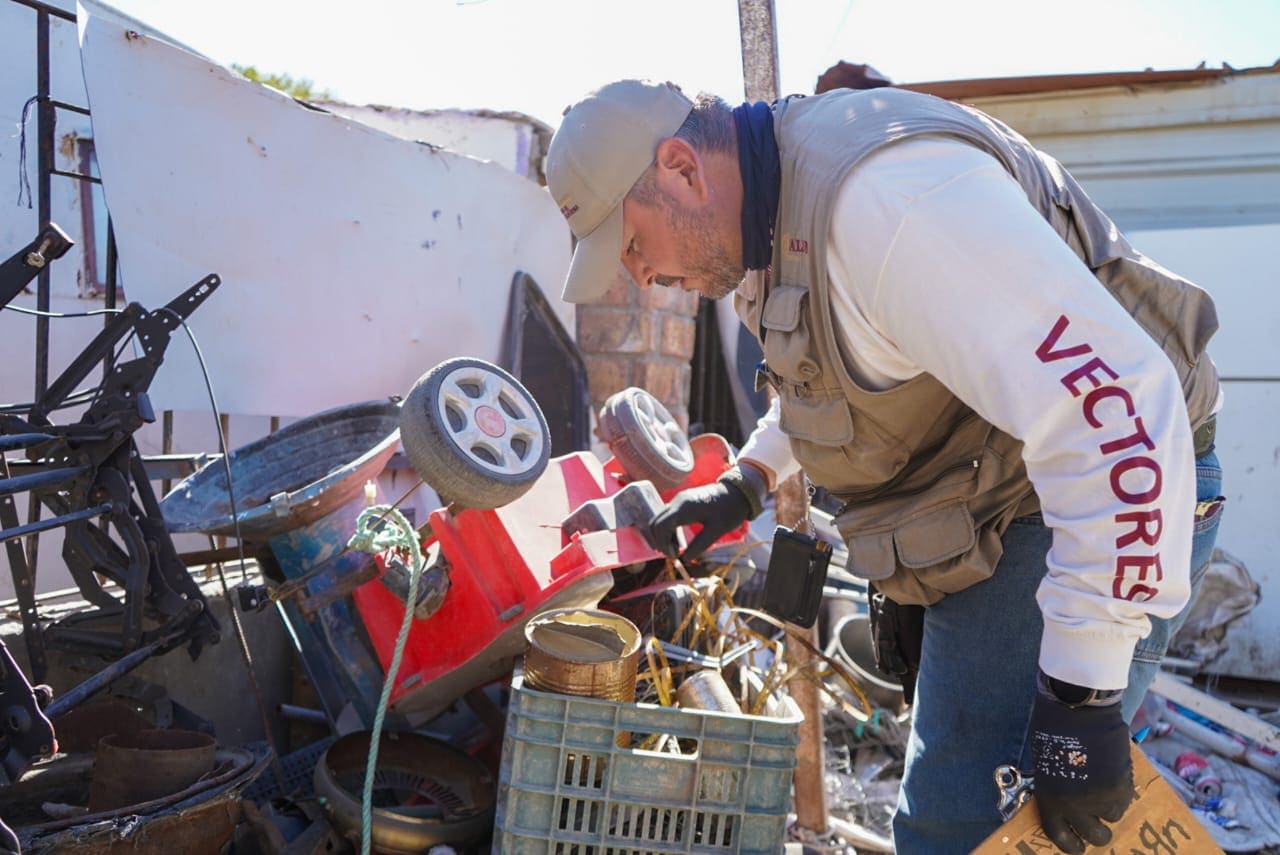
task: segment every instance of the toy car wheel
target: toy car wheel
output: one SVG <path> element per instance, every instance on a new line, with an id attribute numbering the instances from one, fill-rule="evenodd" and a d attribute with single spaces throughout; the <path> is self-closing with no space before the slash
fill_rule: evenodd
<path id="1" fill-rule="evenodd" d="M 687 435 L 667 409 L 646 390 L 630 386 L 606 400 L 599 417 L 600 434 L 623 469 L 633 480 L 649 480 L 661 493 L 670 490 L 681 484 L 693 470 L 694 458 Z"/>
<path id="2" fill-rule="evenodd" d="M 504 506 L 524 494 L 544 471 L 549 460 L 550 438 L 544 415 L 535 400 L 519 381 L 502 369 L 481 359 L 462 357 L 444 361 L 418 379 L 401 406 L 400 433 L 406 456 L 422 478 L 445 500 L 467 508 L 488 509 Z"/>

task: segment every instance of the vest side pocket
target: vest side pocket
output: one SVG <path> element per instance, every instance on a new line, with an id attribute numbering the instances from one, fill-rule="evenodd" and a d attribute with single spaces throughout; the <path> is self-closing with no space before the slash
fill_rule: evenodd
<path id="1" fill-rule="evenodd" d="M 931 508 L 892 528 L 857 534 L 846 538 L 849 572 L 860 578 L 884 584 L 879 587 L 899 602 L 926 604 L 936 601 L 943 594 L 959 591 L 991 577 L 1003 551 L 999 533 L 991 528 L 976 526 L 965 499 L 956 499 Z"/>
<path id="2" fill-rule="evenodd" d="M 1003 544 L 998 530 L 987 526 L 967 530 L 964 547 L 958 537 L 960 521 L 969 515 L 962 505 L 952 505 L 953 512 L 959 510 L 954 520 L 942 520 L 935 537 L 930 535 L 926 527 L 935 521 L 922 522 L 919 532 L 901 537 L 893 531 L 856 536 L 847 540 L 849 572 L 860 578 L 875 582 L 878 588 L 897 603 L 929 606 L 949 594 L 958 592 L 992 577 L 1003 554 Z M 927 553 L 946 556 L 931 564 L 909 568 L 907 560 L 925 560 Z M 943 539 L 951 536 L 958 538 L 951 543 Z M 900 551 L 900 547 L 906 547 L 907 558 Z M 945 550 L 949 547 L 955 551 L 948 555 Z"/>
<path id="3" fill-rule="evenodd" d="M 922 570 L 933 570 L 939 565 L 970 551 L 977 541 L 974 522 L 964 498 L 952 498 L 938 504 L 934 504 L 903 519 L 893 512 L 879 515 L 879 524 L 872 527 L 847 528 L 849 513 L 838 516 L 835 521 L 849 551 L 849 571 L 858 577 L 875 581 L 886 579 L 903 567 L 917 574 Z"/>
<path id="4" fill-rule="evenodd" d="M 991 577 L 1003 553 L 1001 535 L 1026 492 L 1021 479 L 1008 480 L 1009 464 L 990 444 L 980 452 L 981 466 L 974 467 L 967 463 L 980 455 L 959 455 L 961 462 L 922 485 L 904 485 L 904 492 L 887 499 L 863 504 L 855 500 L 834 520 L 849 552 L 849 573 L 876 582 L 879 589 L 898 603 L 927 605 Z"/>
<path id="5" fill-rule="evenodd" d="M 964 499 L 957 499 L 929 509 L 902 523 L 893 531 L 893 541 L 899 559 L 903 566 L 914 569 L 929 567 L 958 556 L 972 548 L 976 541 L 975 524 Z"/>
<path id="6" fill-rule="evenodd" d="M 990 578 L 994 573 L 1003 553 L 1003 544 L 1000 533 L 991 527 L 983 526 L 976 531 L 972 546 L 961 553 L 927 568 L 916 570 L 918 582 L 932 590 L 944 594 L 956 593 Z"/>
<path id="7" fill-rule="evenodd" d="M 1003 546 L 999 532 L 987 525 L 976 525 L 967 502 L 961 498 L 932 508 L 900 525 L 894 532 L 894 544 L 900 564 L 914 573 L 917 583 L 932 591 L 944 594 L 957 592 L 991 577 L 1003 553 Z"/>
<path id="8" fill-rule="evenodd" d="M 846 538 L 846 544 L 848 551 L 848 571 L 857 577 L 871 581 L 885 580 L 894 574 L 897 569 L 897 562 L 893 531 L 883 531 L 877 533 L 867 534 Z"/>

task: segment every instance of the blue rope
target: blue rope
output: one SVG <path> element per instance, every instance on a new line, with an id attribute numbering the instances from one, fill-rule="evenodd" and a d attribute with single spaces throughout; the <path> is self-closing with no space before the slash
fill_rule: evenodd
<path id="1" fill-rule="evenodd" d="M 416 531 L 400 511 L 391 505 L 374 505 L 362 511 L 357 521 L 357 531 L 349 540 L 348 547 L 373 554 L 393 550 L 410 555 L 410 581 L 403 620 L 386 674 L 372 729 L 362 797 L 362 822 L 361 855 L 370 855 L 371 847 L 372 805 L 373 782 L 382 727 L 392 688 L 400 666 L 411 623 L 423 561 Z"/>

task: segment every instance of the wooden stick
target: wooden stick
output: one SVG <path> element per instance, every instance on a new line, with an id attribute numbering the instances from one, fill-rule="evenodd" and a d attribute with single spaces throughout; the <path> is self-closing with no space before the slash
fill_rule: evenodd
<path id="1" fill-rule="evenodd" d="M 824 738 L 818 690 L 814 682 L 802 676 L 788 681 L 789 694 L 805 717 L 800 727 L 800 742 L 797 748 L 797 764 L 794 776 L 795 806 L 798 826 L 817 834 L 822 834 L 829 830 L 824 781 Z M 775 512 L 778 524 L 794 528 L 808 516 L 808 501 L 802 476 L 796 475 L 779 484 L 775 494 Z M 811 655 L 805 645 L 791 640 L 797 636 L 815 647 L 818 642 L 814 628 L 807 629 L 787 623 L 786 660 L 790 672 L 804 667 Z"/>

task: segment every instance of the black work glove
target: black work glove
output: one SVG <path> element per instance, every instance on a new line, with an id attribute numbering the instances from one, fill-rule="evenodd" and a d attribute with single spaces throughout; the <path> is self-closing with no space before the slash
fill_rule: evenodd
<path id="1" fill-rule="evenodd" d="M 1041 673 L 1031 719 L 1032 752 L 1034 764 L 1034 792 L 1045 833 L 1061 851 L 1077 855 L 1085 850 L 1086 844 L 1100 846 L 1111 841 L 1111 830 L 1100 821 L 1114 822 L 1120 819 L 1134 797 L 1129 730 L 1121 715 L 1120 693 L 1110 693 L 1108 698 L 1095 698 L 1092 690 L 1057 681 Z"/>
<path id="2" fill-rule="evenodd" d="M 670 557 L 677 557 L 677 531 L 682 526 L 699 523 L 702 528 L 679 557 L 683 560 L 693 560 L 721 537 L 760 513 L 767 484 L 764 474 L 752 465 L 734 465 L 714 483 L 681 491 L 654 518 L 650 524 L 654 547 Z"/>

